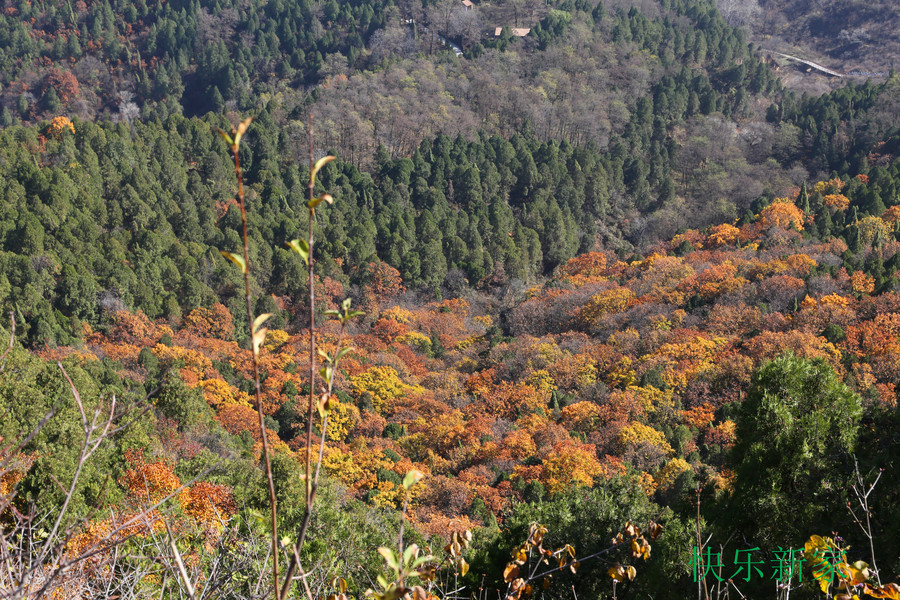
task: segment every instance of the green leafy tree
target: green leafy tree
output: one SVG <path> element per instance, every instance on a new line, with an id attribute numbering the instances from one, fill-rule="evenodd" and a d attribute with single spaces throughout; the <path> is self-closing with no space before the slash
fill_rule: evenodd
<path id="1" fill-rule="evenodd" d="M 568 543 L 573 546 L 578 557 L 587 556 L 610 546 L 610 539 L 629 521 L 642 527 L 652 520 L 664 520 L 665 531 L 653 544 L 653 557 L 647 562 L 637 561 L 638 576 L 628 591 L 640 596 L 639 590 L 651 594 L 663 587 L 672 591 L 680 582 L 687 586 L 691 584 L 676 565 L 680 562 L 687 564 L 690 557 L 691 540 L 689 528 L 666 510 L 653 503 L 642 489 L 626 478 L 618 477 L 598 483 L 593 489 L 576 490 L 537 502 L 515 504 L 505 519 L 503 529 L 481 530 L 475 541 L 471 573 L 478 574 L 473 587 L 478 586 L 483 574 L 487 574 L 486 585 L 502 589 L 504 585 L 498 579 L 509 556 L 508 550 L 512 541 L 526 538 L 531 524 L 537 522 L 547 527 L 549 544 Z M 574 590 L 576 597 L 605 597 L 612 584 L 605 565 L 592 562 L 582 564 L 575 575 L 565 572 L 555 574 L 549 581 L 550 587 L 544 591 L 545 598 L 571 598 Z M 683 597 L 690 593 L 685 586 Z"/>
<path id="2" fill-rule="evenodd" d="M 753 375 L 748 395 L 741 408 L 731 460 L 736 476 L 734 491 L 730 499 L 729 517 L 745 536 L 761 546 L 775 547 L 801 543 L 811 531 L 831 531 L 846 523 L 845 507 L 853 465 L 852 457 L 861 413 L 861 400 L 838 377 L 831 366 L 822 359 L 805 359 L 789 353 L 761 366 Z"/>

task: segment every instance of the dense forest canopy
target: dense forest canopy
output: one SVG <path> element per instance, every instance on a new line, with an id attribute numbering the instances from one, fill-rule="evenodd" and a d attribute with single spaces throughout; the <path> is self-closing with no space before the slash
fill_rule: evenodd
<path id="1" fill-rule="evenodd" d="M 112 545 L 154 553 L 153 525 L 119 538 L 115 520 L 161 502 L 193 574 L 243 598 L 259 595 L 266 557 L 264 431 L 282 532 L 312 531 L 301 558 L 314 565 L 315 594 L 363 594 L 383 568 L 375 549 L 398 539 L 444 547 L 466 589 L 502 589 L 511 580 L 510 549 L 540 547 L 538 521 L 566 555 L 600 553 L 617 534 L 634 537 L 638 580 L 620 563 L 558 576 L 539 594 L 637 597 L 673 588 L 682 597 L 697 591 L 695 546 L 723 546 L 726 556 L 801 547 L 816 533 L 820 549 L 848 543 L 853 560 L 870 560 L 868 533 L 875 537 L 882 585 L 900 570 L 895 536 L 900 510 L 893 478 L 900 455 L 897 433 L 900 328 L 900 76 L 848 84 L 820 97 L 791 93 L 739 28 L 729 25 L 710 0 L 459 3 L 449 0 L 64 2 L 4 2 L 0 11 L 0 303 L 4 346 L 0 362 L 0 436 L 7 441 L 37 431 L 22 448 L 0 452 L 0 528 L 32 508 L 46 515 L 64 502 L 71 515 L 61 557 L 96 549 L 101 568 L 60 579 L 58 594 L 113 586 L 122 597 L 179 594 L 155 562 L 108 562 Z M 330 425 L 308 419 L 311 339 L 330 357 L 347 347 L 322 406 Z M 82 410 L 138 415 L 81 461 Z M 324 474 L 313 520 L 304 518 L 303 456 L 321 437 Z M 252 114 L 237 154 L 245 194 L 236 196 L 235 161 L 218 134 Z M 846 508 L 881 470 L 885 478 L 862 509 L 874 519 L 861 532 Z M 813 573 L 794 586 L 795 597 L 817 597 L 829 589 Z M 309 227 L 316 239 L 313 266 L 285 243 L 304 238 Z M 347 297 L 365 313 L 342 328 L 331 318 Z M 220 253 L 243 249 L 246 207 L 248 278 Z M 768 579 L 740 584 L 747 597 L 766 597 Z M 316 159 L 330 152 L 310 191 L 310 136 Z M 310 227 L 309 193 L 330 195 Z M 269 315 L 264 343 L 251 315 Z M 652 523 L 643 537 L 625 523 Z"/>

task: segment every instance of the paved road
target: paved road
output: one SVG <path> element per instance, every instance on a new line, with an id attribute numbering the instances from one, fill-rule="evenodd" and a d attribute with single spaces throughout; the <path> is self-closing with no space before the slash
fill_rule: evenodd
<path id="1" fill-rule="evenodd" d="M 829 75 L 837 77 L 843 77 L 846 75 L 830 69 L 817 63 L 810 61 L 801 58 L 771 50 L 762 49 L 766 52 L 800 62 Z"/>

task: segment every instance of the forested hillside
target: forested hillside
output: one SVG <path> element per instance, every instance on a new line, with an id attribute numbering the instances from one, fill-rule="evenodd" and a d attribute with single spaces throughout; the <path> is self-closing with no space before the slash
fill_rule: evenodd
<path id="1" fill-rule="evenodd" d="M 766 47 L 788 51 L 781 45 L 786 44 L 828 61 L 831 67 L 843 72 L 855 72 L 886 73 L 897 66 L 900 58 L 900 37 L 897 32 L 900 21 L 900 8 L 896 3 L 882 0 L 865 1 L 851 0 L 822 0 L 815 2 L 792 0 L 717 0 L 717 4 L 730 24 L 746 27 Z"/>
<path id="2" fill-rule="evenodd" d="M 842 89 L 828 97 L 770 105 L 769 117 L 782 120 L 776 138 L 748 145 L 734 124 L 728 137 L 709 129 L 714 121 L 725 127 L 721 115 L 700 121 L 708 136 L 649 144 L 674 159 L 679 170 L 658 181 L 668 161 L 630 159 L 621 142 L 610 153 L 555 140 L 541 142 L 534 134 L 517 134 L 508 139 L 484 133 L 472 141 L 444 136 L 421 142 L 410 157 L 392 159 L 381 146 L 368 173 L 342 160 L 325 166 L 320 181 L 340 202 L 317 222 L 327 237 L 322 246 L 321 276 L 358 288 L 370 280 L 382 261 L 398 271 L 407 287 L 427 293 L 458 295 L 470 289 L 500 289 L 515 281 L 535 281 L 575 255 L 601 246 L 626 258 L 666 232 L 727 216 L 745 219 L 804 170 L 779 166 L 775 157 L 792 166 L 804 156 L 810 164 L 851 173 L 864 170 L 873 178 L 870 186 L 851 185 L 846 192 L 857 217 L 878 216 L 898 202 L 896 166 L 897 136 L 873 140 L 872 135 L 889 128 L 898 79 L 882 85 Z M 100 124 L 58 118 L 42 125 L 9 127 L 1 131 L 4 216 L 0 222 L 0 307 L 17 312 L 23 333 L 33 343 L 66 344 L 80 336 L 82 322 L 96 328 L 113 310 L 140 309 L 151 318 L 178 321 L 191 309 L 221 300 L 241 323 L 239 283 L 217 252 L 224 248 L 237 249 L 240 224 L 227 158 L 209 126 L 223 123 L 222 118 L 190 119 L 174 115 L 161 122 Z M 279 128 L 265 109 L 250 128 L 242 159 L 248 183 L 256 282 L 262 292 L 259 310 L 272 305 L 271 297 L 297 298 L 304 290 L 306 276 L 298 258 L 280 247 L 305 227 L 304 201 L 306 169 L 293 159 L 302 153 L 296 130 Z M 818 235 L 844 234 L 851 223 L 838 214 L 837 221 L 819 223 Z M 761 145 L 774 155 L 752 166 L 740 154 Z M 669 200 L 650 191 L 658 185 L 674 193 Z M 770 173 L 765 182 L 743 178 Z"/>
<path id="3" fill-rule="evenodd" d="M 736 532 L 758 546 L 801 545 L 811 533 L 840 531 L 855 549 L 863 546 L 846 513 L 855 458 L 862 470 L 896 467 L 898 303 L 896 275 L 900 262 L 897 207 L 879 216 L 863 216 L 849 197 L 862 198 L 874 179 L 862 175 L 847 182 L 835 179 L 787 192 L 741 224 L 689 231 L 622 261 L 610 253 L 588 252 L 562 264 L 551 279 L 516 298 L 499 298 L 487 292 L 423 304 L 405 290 L 399 272 L 384 263 L 357 294 L 367 317 L 350 329 L 328 432 L 324 469 L 354 500 L 346 509 L 380 522 L 382 510 L 402 507 L 401 476 L 413 467 L 426 474 L 409 507 L 409 517 L 424 536 L 482 526 L 472 567 L 497 575 L 502 569 L 503 549 L 536 519 L 586 554 L 601 549 L 621 521 L 663 516 L 668 531 L 655 543 L 659 554 L 643 569 L 635 591 L 674 585 L 689 590 L 695 488 L 702 488 L 706 532 L 739 549 Z M 28 355 L 16 349 L 3 373 L 7 436 L 32 425 L 66 389 L 49 360 L 63 359 L 86 396 L 114 390 L 127 399 L 153 389 L 167 372 L 152 413 L 118 438 L 83 485 L 81 507 L 91 506 L 106 471 L 123 486 L 105 494 L 104 503 L 141 502 L 130 480 L 151 467 L 171 473 L 162 492 L 214 468 L 209 485 L 225 486 L 227 506 L 251 507 L 264 502 L 253 458 L 260 448 L 255 419 L 250 351 L 235 343 L 236 324 L 226 306 L 193 309 L 175 326 L 123 310 L 110 311 L 102 331 L 83 323 L 77 343 Z M 266 427 L 279 462 L 278 481 L 288 531 L 297 525 L 289 494 L 303 452 L 308 359 L 301 353 L 309 334 L 290 333 L 293 310 L 288 298 L 274 297 L 270 331 L 260 357 Z M 898 517 L 896 492 L 888 485 L 872 498 L 882 569 L 897 572 L 891 532 Z M 66 457 L 36 454 L 18 493 L 49 507 L 59 500 L 45 492 L 50 478 L 65 476 Z M 367 568 L 340 554 L 324 577 L 340 574 L 362 589 Z M 602 569 L 574 579 L 580 593 L 599 592 L 608 586 Z M 345 291 L 338 281 L 323 277 L 322 310 L 335 308 Z M 320 330 L 318 344 L 335 349 L 338 331 L 333 320 Z M 338 536 L 347 517 L 325 510 Z M 363 552 L 372 530 L 347 552 Z M 848 241 L 825 232 L 843 230 Z"/>
<path id="4" fill-rule="evenodd" d="M 900 466 L 897 406 L 900 376 L 900 76 L 844 86 L 820 97 L 794 95 L 710 0 L 508 2 L 308 1 L 6 2 L 0 10 L 0 431 L 0 582 L 17 597 L 271 597 L 272 548 L 303 577 L 284 587 L 287 597 L 357 598 L 443 600 L 461 597 L 722 597 L 726 589 L 744 597 L 812 598 L 841 592 L 898 598 L 900 499 L 893 481 Z M 537 575 L 544 556 L 554 577 Z"/>

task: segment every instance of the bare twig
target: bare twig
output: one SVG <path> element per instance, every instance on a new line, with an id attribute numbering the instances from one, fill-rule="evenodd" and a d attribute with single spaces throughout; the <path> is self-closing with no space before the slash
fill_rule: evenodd
<path id="1" fill-rule="evenodd" d="M 315 182 L 313 171 L 314 167 L 313 120 L 310 113 L 308 130 L 309 164 L 310 174 L 308 186 L 309 204 L 307 247 L 308 280 L 309 292 L 309 390 L 307 410 L 306 437 L 306 454 L 304 475 L 305 489 L 305 507 L 299 535 L 294 547 L 284 584 L 276 600 L 283 600 L 287 597 L 294 574 L 298 569 L 302 570 L 299 554 L 299 549 L 303 546 L 311 517 L 318 479 L 318 474 L 321 458 L 317 466 L 315 477 L 312 473 L 312 446 L 314 409 L 316 405 L 316 353 L 315 330 L 314 232 L 315 210 L 313 201 Z M 325 430 L 321 431 L 320 455 L 324 450 Z M 324 423 L 327 425 L 327 414 Z"/>
<path id="2" fill-rule="evenodd" d="M 309 334 L 310 338 L 309 347 L 309 392 L 307 418 L 307 433 L 305 483 L 307 512 L 311 509 L 314 497 L 314 492 L 311 474 L 312 432 L 312 427 L 315 403 L 316 361 L 315 326 L 314 235 L 314 225 L 315 213 L 313 203 L 315 182 L 312 173 L 314 165 L 313 130 L 313 123 L 312 116 L 310 113 L 308 134 L 310 179 L 308 184 L 309 208 L 308 236 L 307 240 L 309 256 L 308 261 L 309 311 Z"/>
<path id="3" fill-rule="evenodd" d="M 98 448 L 107 435 L 114 418 L 116 401 L 115 396 L 113 396 L 108 419 L 102 423 L 97 423 L 100 415 L 100 409 L 95 410 L 94 415 L 89 423 L 79 392 L 61 363 L 56 362 L 70 386 L 81 416 L 85 435 L 85 440 L 82 446 L 69 490 L 65 497 L 56 520 L 48 537 L 51 541 L 55 538 L 67 510 L 68 505 L 73 497 L 81 472 L 87 460 Z M 43 553 L 37 562 L 42 562 L 46 557 Z M 100 434 L 94 439 L 94 434 L 100 429 Z"/>
<path id="4" fill-rule="evenodd" d="M 854 469 L 855 481 L 852 486 L 852 489 L 865 518 L 865 525 L 848 502 L 847 507 L 854 520 L 868 540 L 870 548 L 870 554 L 872 562 L 872 569 L 874 573 L 876 581 L 879 587 L 882 585 L 880 580 L 879 571 L 877 567 L 874 546 L 874 537 L 871 524 L 871 511 L 868 500 L 869 497 L 878 483 L 883 473 L 883 469 L 879 471 L 875 479 L 871 484 L 867 486 L 864 479 L 859 470 L 858 461 L 854 458 Z"/>
<path id="5" fill-rule="evenodd" d="M 171 534 L 171 532 L 167 522 L 164 521 L 170 549 L 171 550 L 178 569 L 178 573 L 187 591 L 188 595 L 191 600 L 194 600 L 195 596 L 195 592 L 194 587 L 187 573 L 180 553 Z"/>
<path id="6" fill-rule="evenodd" d="M 23 515 L 13 508 L 10 513 L 15 520 L 13 525 L 7 529 L 9 535 L 0 535 L 0 554 L 3 565 L 2 580 L 8 584 L 6 597 L 13 598 L 38 597 L 47 592 L 63 574 L 77 565 L 113 548 L 113 562 L 118 560 L 118 546 L 136 534 L 119 535 L 137 519 L 156 509 L 151 508 L 110 531 L 101 544 L 97 544 L 73 556 L 69 547 L 75 526 L 62 527 L 68 515 L 68 509 L 86 463 L 103 442 L 132 423 L 149 409 L 150 405 L 125 424 L 117 426 L 112 425 L 122 415 L 116 415 L 116 399 L 114 395 L 108 413 L 99 407 L 89 414 L 78 390 L 65 368 L 58 362 L 58 366 L 72 393 L 81 419 L 84 437 L 69 487 L 60 486 L 65 495 L 48 533 L 35 537 L 35 527 L 46 530 L 34 514 Z M 29 435 L 11 452 L 18 453 L 58 411 L 57 404 L 41 421 Z M 0 469 L 5 469 L 11 459 L 10 448 L 6 448 Z M 11 509 L 10 498 L 5 498 L 3 507 Z M 9 542 L 17 537 L 19 546 L 13 546 Z M 158 388 L 144 396 L 144 401 L 156 392 Z"/>

